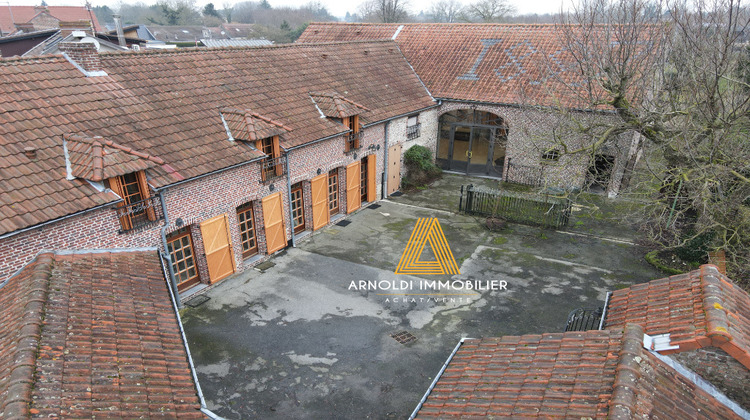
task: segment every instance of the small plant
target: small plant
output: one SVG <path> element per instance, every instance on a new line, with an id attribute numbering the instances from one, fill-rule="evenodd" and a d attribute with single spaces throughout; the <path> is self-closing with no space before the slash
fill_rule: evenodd
<path id="1" fill-rule="evenodd" d="M 442 174 L 442 170 L 434 164 L 431 151 L 424 146 L 414 145 L 405 152 L 404 157 L 404 163 L 407 169 L 406 176 L 402 178 L 402 188 L 406 190 L 413 189 L 425 189 L 428 184 L 439 178 Z"/>

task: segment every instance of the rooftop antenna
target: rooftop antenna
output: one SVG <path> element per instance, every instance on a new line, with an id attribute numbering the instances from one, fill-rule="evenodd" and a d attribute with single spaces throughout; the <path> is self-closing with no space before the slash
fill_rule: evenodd
<path id="1" fill-rule="evenodd" d="M 4 2 L 7 4 L 9 11 L 12 23 L 14 26 L 15 28 L 15 23 L 13 15 L 11 6 L 10 5 L 9 1 Z M 0 31 L 1 33 L 1 29 Z"/>

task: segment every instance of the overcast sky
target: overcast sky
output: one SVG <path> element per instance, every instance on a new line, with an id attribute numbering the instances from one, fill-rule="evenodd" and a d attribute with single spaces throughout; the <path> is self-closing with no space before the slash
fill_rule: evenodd
<path id="1" fill-rule="evenodd" d="M 559 11 L 562 0 L 534 0 L 530 1 L 510 0 L 520 14 L 536 13 L 540 14 L 547 13 L 555 13 Z M 355 13 L 362 0 L 319 0 L 335 16 L 343 17 L 348 12 Z M 408 0 L 413 13 L 427 12 L 434 0 Z M 299 6 L 309 2 L 309 0 L 268 0 L 273 7 L 281 6 Z M 35 5 L 40 4 L 42 0 L 0 0 L 0 8 L 7 5 Z M 48 5 L 68 5 L 73 6 L 85 4 L 85 0 L 46 0 Z M 197 4 L 202 8 L 206 3 L 213 2 L 218 10 L 226 3 L 235 4 L 239 1 L 225 0 L 196 0 Z M 93 6 L 100 6 L 107 5 L 114 9 L 120 1 L 90 0 Z M 145 3 L 152 4 L 158 0 L 140 0 Z M 131 0 L 124 3 L 136 3 L 138 0 Z M 468 4 L 470 0 L 465 0 L 461 3 Z"/>

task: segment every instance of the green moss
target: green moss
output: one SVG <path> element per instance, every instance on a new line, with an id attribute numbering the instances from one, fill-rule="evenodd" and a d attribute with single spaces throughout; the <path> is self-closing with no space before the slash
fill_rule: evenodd
<path id="1" fill-rule="evenodd" d="M 563 255 L 563 258 L 568 259 L 574 259 L 578 257 L 576 254 L 568 253 Z"/>
<path id="2" fill-rule="evenodd" d="M 655 250 L 646 254 L 645 257 L 646 261 L 658 269 L 668 274 L 676 275 L 677 274 L 683 274 L 685 271 L 678 270 L 667 266 L 661 263 L 658 257 L 659 250 Z"/>
<path id="3" fill-rule="evenodd" d="M 508 242 L 508 239 L 505 237 L 499 236 L 501 237 L 495 237 L 492 241 L 493 244 L 498 245 L 502 245 Z"/>

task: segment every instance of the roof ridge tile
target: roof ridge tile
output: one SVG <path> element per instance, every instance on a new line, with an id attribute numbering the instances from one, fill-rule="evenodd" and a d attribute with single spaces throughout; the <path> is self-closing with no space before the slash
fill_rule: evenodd
<path id="1" fill-rule="evenodd" d="M 636 406 L 637 397 L 635 388 L 640 377 L 639 358 L 642 353 L 643 343 L 643 329 L 640 325 L 634 324 L 628 324 L 623 328 L 622 344 L 620 352 L 613 385 L 612 397 L 610 401 L 610 418 L 615 419 L 631 419 L 637 411 Z"/>
<path id="2" fill-rule="evenodd" d="M 706 335 L 710 337 L 714 346 L 719 347 L 724 343 L 733 339 L 732 335 L 729 331 L 729 324 L 725 302 L 721 286 L 720 273 L 717 267 L 709 264 L 705 264 L 700 267 L 700 281 L 702 292 L 702 300 L 703 306 L 706 316 Z"/>

